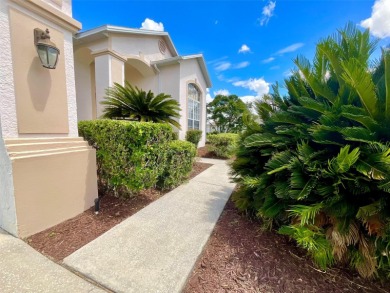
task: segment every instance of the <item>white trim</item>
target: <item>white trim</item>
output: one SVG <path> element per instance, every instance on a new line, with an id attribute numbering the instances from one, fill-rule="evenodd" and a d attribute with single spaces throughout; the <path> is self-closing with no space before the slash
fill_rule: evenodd
<path id="1" fill-rule="evenodd" d="M 112 55 L 108 55 L 109 59 L 108 57 L 108 69 L 109 67 L 108 72 L 109 72 L 108 76 L 109 80 L 108 81 L 110 87 L 114 86 L 113 85 L 112 78 L 112 58 L 115 58 Z"/>
<path id="2" fill-rule="evenodd" d="M 202 102 L 202 98 L 203 96 L 202 91 L 199 86 L 196 81 L 188 81 L 187 84 L 186 95 L 187 107 L 187 130 L 202 130 L 202 126 L 201 124 L 202 120 L 202 116 L 203 116 L 201 112 L 203 103 Z M 198 119 L 195 119 L 195 116 L 194 111 L 195 107 L 193 107 L 193 114 L 194 118 L 189 117 L 189 109 L 190 111 L 189 104 L 189 100 L 191 100 L 193 106 L 195 102 L 196 103 L 198 104 Z M 189 85 L 193 85 L 197 92 L 198 92 L 199 100 L 195 100 L 191 98 L 190 99 L 189 90 Z M 188 122 L 190 120 L 192 120 L 192 125 L 191 129 L 190 126 Z M 194 127 L 196 121 L 199 123 L 197 128 Z"/>
<path id="3" fill-rule="evenodd" d="M 123 63 L 127 62 L 128 58 L 121 56 L 120 54 L 113 50 L 109 49 L 105 49 L 103 50 L 102 50 L 91 52 L 91 54 L 94 58 L 95 57 L 102 55 L 112 55 L 110 56 L 114 57 L 120 61 L 125 62 Z"/>
<path id="4" fill-rule="evenodd" d="M 64 59 L 65 65 L 66 87 L 67 96 L 68 114 L 68 122 L 69 128 L 68 137 L 78 137 L 78 130 L 77 107 L 76 91 L 75 76 L 74 62 L 73 43 L 73 37 L 72 33 L 68 32 L 64 32 Z"/>
<path id="5" fill-rule="evenodd" d="M 39 0 L 9 0 L 14 2 L 22 7 L 26 8 L 27 10 L 36 14 L 61 27 L 70 31 L 74 33 L 81 29 L 81 23 L 77 21 L 70 16 L 66 14 L 62 11 L 43 1 Z"/>
<path id="6" fill-rule="evenodd" d="M 12 55 L 9 10 L 9 2 L 1 0 L 0 4 L 0 61 L 0 117 L 3 137 L 17 137 L 18 133 L 16 109 L 15 90 L 14 85 L 13 62 Z"/>
<path id="7" fill-rule="evenodd" d="M 99 27 L 82 32 L 75 34 L 74 38 L 77 43 L 78 44 L 88 40 L 89 39 L 102 38 L 100 37 L 106 38 L 108 37 L 107 33 L 111 33 L 134 34 L 139 35 L 156 36 L 162 36 L 165 40 L 169 49 L 174 56 L 178 56 L 178 53 L 168 32 L 163 31 L 163 32 L 148 30 L 140 29 L 136 29 L 124 27 L 108 25 L 104 25 Z"/>
<path id="8" fill-rule="evenodd" d="M 212 87 L 212 83 L 207 68 L 204 58 L 202 54 L 195 54 L 197 55 L 192 55 L 178 56 L 174 57 L 151 62 L 151 66 L 152 65 L 156 64 L 161 66 L 174 64 L 176 63 L 180 63 L 180 61 L 187 60 L 197 59 L 199 67 L 200 67 L 204 78 L 206 82 L 206 86 L 207 88 L 211 88 Z"/>

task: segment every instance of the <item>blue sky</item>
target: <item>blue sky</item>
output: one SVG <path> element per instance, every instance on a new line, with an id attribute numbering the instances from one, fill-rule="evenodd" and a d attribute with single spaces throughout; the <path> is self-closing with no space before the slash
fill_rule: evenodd
<path id="1" fill-rule="evenodd" d="M 209 92 L 209 99 L 219 93 L 226 94 L 236 94 L 246 101 L 262 96 L 270 90 L 270 85 L 277 81 L 281 84 L 293 67 L 292 59 L 301 54 L 311 59 L 314 54 L 316 42 L 333 33 L 350 21 L 362 27 L 369 27 L 374 36 L 381 38 L 380 46 L 387 46 L 390 42 L 390 0 L 235 0 L 200 0 L 196 1 L 184 0 L 171 1 L 167 0 L 156 1 L 148 0 L 138 1 L 126 0 L 73 0 L 73 17 L 82 23 L 84 30 L 107 24 L 137 28 L 143 27 L 150 29 L 163 30 L 169 33 L 180 55 L 203 53 L 206 61 L 213 85 Z M 381 50 L 377 50 L 372 57 L 378 57 Z"/>

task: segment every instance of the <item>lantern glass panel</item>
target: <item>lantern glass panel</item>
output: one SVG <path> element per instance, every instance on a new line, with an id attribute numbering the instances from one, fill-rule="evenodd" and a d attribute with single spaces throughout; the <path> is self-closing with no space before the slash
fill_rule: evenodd
<path id="1" fill-rule="evenodd" d="M 47 46 L 38 44 L 37 47 L 38 54 L 41 62 L 44 67 L 48 67 L 48 57 Z"/>
<path id="2" fill-rule="evenodd" d="M 55 68 L 57 63 L 59 51 L 56 48 L 48 47 L 48 57 L 49 67 L 51 68 Z"/>

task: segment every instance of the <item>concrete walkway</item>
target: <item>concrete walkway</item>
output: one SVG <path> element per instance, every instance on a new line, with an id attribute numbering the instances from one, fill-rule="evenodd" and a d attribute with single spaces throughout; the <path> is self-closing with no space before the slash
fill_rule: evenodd
<path id="1" fill-rule="evenodd" d="M 134 292 L 173 293 L 181 291 L 213 229 L 226 203 L 234 188 L 235 184 L 231 183 L 228 175 L 229 169 L 225 161 L 205 159 L 201 159 L 202 162 L 215 164 L 191 180 L 162 197 L 71 255 L 64 260 L 65 265 L 102 285 L 106 288 L 115 292 Z M 83 292 L 69 289 L 68 292 Z"/>
<path id="2" fill-rule="evenodd" d="M 72 292 L 85 293 L 89 292 L 93 293 L 106 292 L 77 276 L 66 269 L 54 263 L 36 251 L 20 239 L 14 237 L 0 230 L 0 293 L 12 293 L 16 292 L 21 293 L 29 292 L 33 293 L 42 292 L 46 292 L 50 293 L 59 292 L 67 293 Z"/>

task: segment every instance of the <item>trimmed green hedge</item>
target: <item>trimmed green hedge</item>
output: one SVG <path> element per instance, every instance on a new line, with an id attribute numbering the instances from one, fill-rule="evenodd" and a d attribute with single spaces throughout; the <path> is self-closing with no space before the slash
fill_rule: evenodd
<path id="1" fill-rule="evenodd" d="M 238 140 L 238 134 L 230 133 L 220 133 L 218 134 L 211 134 L 207 135 L 208 146 L 208 150 L 215 153 L 218 157 L 225 158 L 230 158 L 234 155 Z"/>
<path id="2" fill-rule="evenodd" d="M 90 144 L 96 148 L 99 180 L 109 188 L 113 189 L 117 195 L 125 196 L 129 196 L 147 188 L 155 187 L 158 183 L 165 188 L 180 184 L 180 182 L 173 180 L 169 175 L 167 178 L 168 182 L 164 180 L 164 174 L 171 174 L 171 161 L 175 160 L 175 150 L 170 149 L 169 145 L 178 148 L 172 142 L 174 135 L 171 127 L 167 124 L 150 123 L 110 120 L 94 120 L 92 121 L 83 121 L 79 122 L 79 132 Z M 192 164 L 194 156 L 184 156 L 178 151 L 183 160 L 188 159 L 185 165 L 188 170 L 188 165 Z"/>
<path id="3" fill-rule="evenodd" d="M 197 147 L 200 140 L 201 140 L 202 132 L 201 130 L 188 130 L 186 133 L 186 138 L 185 136 L 186 141 L 193 143 L 196 147 Z"/>
<path id="4" fill-rule="evenodd" d="M 179 185 L 187 178 L 191 171 L 194 161 L 196 154 L 196 148 L 191 142 L 175 140 L 170 142 L 166 146 L 166 150 L 167 156 L 166 167 L 158 183 L 158 187 L 162 189 L 170 189 L 175 187 Z"/>

